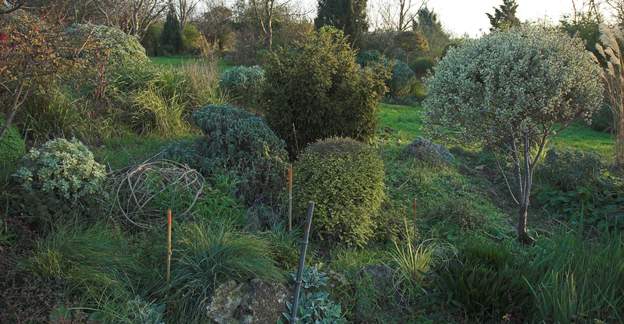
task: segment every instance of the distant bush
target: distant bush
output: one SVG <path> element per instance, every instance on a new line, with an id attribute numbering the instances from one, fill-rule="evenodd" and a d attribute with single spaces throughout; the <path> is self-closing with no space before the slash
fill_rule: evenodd
<path id="1" fill-rule="evenodd" d="M 613 130 L 614 124 L 614 120 L 612 111 L 608 104 L 603 104 L 601 108 L 593 114 L 591 122 L 590 127 L 595 130 L 603 132 L 609 132 Z"/>
<path id="2" fill-rule="evenodd" d="M 13 171 L 14 172 L 18 161 L 24 154 L 26 150 L 25 143 L 18 131 L 14 126 L 10 126 L 5 132 L 0 141 L 0 186 Z M 0 116 L 0 128 L 4 127 L 4 119 Z"/>
<path id="3" fill-rule="evenodd" d="M 299 158 L 295 165 L 294 180 L 295 214 L 300 224 L 304 221 L 307 203 L 313 200 L 316 204 L 313 231 L 322 241 L 331 244 L 364 245 L 373 234 L 375 225 L 373 220 L 381 205 L 384 195 L 384 169 L 383 162 L 376 151 L 367 145 L 345 138 L 331 138 L 310 145 Z"/>
<path id="4" fill-rule="evenodd" d="M 270 246 L 269 242 L 249 234 L 239 233 L 225 226 L 218 224 L 209 225 L 204 222 L 182 225 L 178 230 L 175 243 L 176 251 L 172 266 L 171 283 L 165 288 L 168 302 L 172 306 L 170 316 L 170 322 L 199 323 L 208 322 L 206 308 L 210 302 L 212 294 L 217 285 L 230 280 L 241 282 L 253 279 L 258 279 L 272 281 L 280 281 L 284 279 L 282 272 L 277 267 L 270 253 Z"/>
<path id="5" fill-rule="evenodd" d="M 219 86 L 233 99 L 235 103 L 239 104 L 247 108 L 253 108 L 258 106 L 258 102 L 265 80 L 265 74 L 263 69 L 259 66 L 254 66 L 250 67 L 244 66 L 237 66 L 225 71 L 221 76 Z"/>
<path id="6" fill-rule="evenodd" d="M 84 53 L 85 57 L 93 63 L 98 63 L 105 62 L 116 68 L 130 65 L 147 64 L 150 62 L 145 50 L 136 37 L 126 34 L 122 31 L 114 27 L 90 24 L 74 24 L 67 28 L 66 32 L 79 49 L 84 42 L 94 42 L 94 46 Z"/>
<path id="7" fill-rule="evenodd" d="M 385 71 L 362 68 L 357 64 L 355 58 L 356 54 L 342 32 L 325 26 L 309 37 L 307 41 L 292 48 L 276 50 L 269 54 L 266 69 L 266 85 L 262 97 L 263 108 L 270 126 L 287 142 L 289 153 L 293 156 L 311 142 L 333 136 L 346 136 L 361 140 L 369 140 L 375 132 L 377 119 L 376 112 L 378 102 L 386 91 L 384 83 L 387 76 Z"/>
<path id="8" fill-rule="evenodd" d="M 543 165 L 538 171 L 538 178 L 562 190 L 572 190 L 581 185 L 595 183 L 600 179 L 602 170 L 604 166 L 599 155 L 590 152 L 550 149 L 546 154 Z"/>
<path id="9" fill-rule="evenodd" d="M 55 205 L 70 206 L 78 206 L 101 193 L 101 185 L 106 175 L 105 168 L 94 160 L 93 155 L 86 146 L 76 140 L 70 141 L 63 139 L 55 139 L 44 144 L 40 147 L 31 149 L 23 158 L 19 168 L 15 174 L 15 179 L 23 192 L 37 198 L 39 202 L 51 208 Z"/>
<path id="10" fill-rule="evenodd" d="M 624 228 L 624 215 L 620 207 L 624 202 L 624 183 L 620 178 L 609 173 L 598 155 L 590 152 L 576 151 L 561 151 L 552 148 L 546 155 L 542 168 L 537 171 L 536 180 L 542 185 L 536 192 L 535 201 L 543 210 L 552 216 L 559 217 L 576 224 L 595 226 L 605 229 L 614 227 L 619 228 Z"/>
<path id="11" fill-rule="evenodd" d="M 181 142 L 169 147 L 165 155 L 170 158 L 186 163 L 206 175 L 213 175 L 219 171 L 223 171 L 233 174 L 237 179 L 238 196 L 248 204 L 252 204 L 257 201 L 268 201 L 275 199 L 284 186 L 283 178 L 287 162 L 287 155 L 283 141 L 277 137 L 261 118 L 242 110 L 223 105 L 210 105 L 193 113 L 194 122 L 203 131 L 204 136 L 194 142 Z"/>
<path id="12" fill-rule="evenodd" d="M 470 237 L 460 244 L 457 257 L 453 258 L 438 269 L 438 283 L 449 301 L 459 306 L 469 319 L 476 320 L 501 319 L 506 316 L 516 319 L 521 319 L 529 313 L 527 311 L 531 301 L 529 287 L 522 278 L 523 270 L 522 265 L 514 255 L 512 248 L 504 243 L 495 243 L 479 237 Z"/>
<path id="13" fill-rule="evenodd" d="M 395 60 L 394 65 L 392 71 L 392 77 L 389 82 L 389 94 L 396 97 L 402 97 L 410 95 L 410 92 L 412 85 L 416 80 L 416 75 L 408 65 L 404 62 L 399 60 Z"/>
<path id="14" fill-rule="evenodd" d="M 411 62 L 410 65 L 411 69 L 413 70 L 417 77 L 421 77 L 426 76 L 428 72 L 432 71 L 432 70 L 435 65 L 435 60 L 429 57 L 420 57 Z"/>
<path id="15" fill-rule="evenodd" d="M 387 63 L 387 60 L 382 53 L 377 50 L 367 50 L 359 53 L 358 54 L 356 59 L 358 64 L 359 64 L 364 67 L 376 63 L 384 62 L 385 60 Z"/>

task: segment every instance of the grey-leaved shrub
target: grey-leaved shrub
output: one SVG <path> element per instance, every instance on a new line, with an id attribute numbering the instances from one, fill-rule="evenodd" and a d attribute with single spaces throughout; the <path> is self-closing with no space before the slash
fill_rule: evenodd
<path id="1" fill-rule="evenodd" d="M 23 158 L 19 167 L 14 176 L 21 189 L 28 193 L 53 197 L 61 200 L 68 204 L 74 205 L 81 202 L 81 200 L 98 194 L 106 174 L 104 166 L 95 161 L 94 157 L 87 147 L 77 140 L 56 139 L 47 142 L 40 147 L 31 149 Z"/>
<path id="2" fill-rule="evenodd" d="M 108 26 L 91 24 L 73 24 L 66 29 L 66 33 L 72 42 L 79 48 L 86 42 L 91 42 L 91 44 L 83 54 L 91 63 L 109 63 L 113 68 L 118 68 L 130 65 L 144 65 L 150 62 L 145 50 L 136 37 L 127 34 L 117 28 Z"/>
<path id="3" fill-rule="evenodd" d="M 602 103 L 603 88 L 597 77 L 602 72 L 585 48 L 581 40 L 572 38 L 558 31 L 538 26 L 527 25 L 502 32 L 494 32 L 479 39 L 467 41 L 460 47 L 452 48 L 437 66 L 434 75 L 428 82 L 429 94 L 425 102 L 429 124 L 437 131 L 453 135 L 462 142 L 481 145 L 508 161 L 510 184 L 508 189 L 519 208 L 517 231 L 519 240 L 529 244 L 532 240 L 527 233 L 527 219 L 534 172 L 549 138 L 579 118 L 589 119 Z"/>
<path id="4" fill-rule="evenodd" d="M 214 175 L 223 171 L 234 175 L 237 179 L 237 195 L 244 201 L 250 205 L 260 201 L 267 202 L 277 198 L 284 185 L 283 179 L 288 160 L 284 142 L 274 134 L 262 118 L 242 110 L 225 105 L 210 105 L 193 113 L 193 119 L 195 123 L 202 131 L 204 135 L 195 141 L 185 141 L 177 143 L 167 149 L 164 156 L 187 164 L 208 176 Z"/>
<path id="5" fill-rule="evenodd" d="M 253 108 L 257 106 L 257 102 L 265 80 L 265 74 L 263 69 L 259 66 L 253 66 L 249 67 L 245 66 L 236 66 L 224 72 L 221 76 L 219 83 L 220 88 L 226 92 L 235 103 L 248 108 Z"/>

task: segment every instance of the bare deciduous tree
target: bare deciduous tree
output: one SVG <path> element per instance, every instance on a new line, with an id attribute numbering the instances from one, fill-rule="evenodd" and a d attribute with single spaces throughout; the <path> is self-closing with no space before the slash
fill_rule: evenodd
<path id="1" fill-rule="evenodd" d="M 419 10 L 426 6 L 428 0 L 387 0 L 383 6 L 379 9 L 379 14 L 384 25 L 389 28 L 399 31 L 407 31 L 411 26 Z"/>
<path id="2" fill-rule="evenodd" d="M 182 29 L 186 25 L 189 20 L 193 17 L 197 10 L 200 2 L 199 0 L 177 0 L 176 4 L 176 8 L 178 12 L 178 16 Z"/>
<path id="3" fill-rule="evenodd" d="M 167 8 L 167 3 L 163 0 L 104 0 L 100 1 L 96 1 L 97 8 L 106 24 L 111 26 L 115 26 L 127 33 L 142 38 L 145 34 L 150 26 L 159 19 Z"/>

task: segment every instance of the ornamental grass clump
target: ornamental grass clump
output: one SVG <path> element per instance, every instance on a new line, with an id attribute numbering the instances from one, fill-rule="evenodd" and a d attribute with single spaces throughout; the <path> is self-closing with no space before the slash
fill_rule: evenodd
<path id="1" fill-rule="evenodd" d="M 309 201 L 314 201 L 316 205 L 312 229 L 317 238 L 330 245 L 341 243 L 341 244 L 362 246 L 372 237 L 375 226 L 375 219 L 384 198 L 384 167 L 383 162 L 375 149 L 367 145 L 348 138 L 331 138 L 311 144 L 299 158 L 294 167 L 294 216 L 301 225 L 304 221 L 306 207 Z"/>

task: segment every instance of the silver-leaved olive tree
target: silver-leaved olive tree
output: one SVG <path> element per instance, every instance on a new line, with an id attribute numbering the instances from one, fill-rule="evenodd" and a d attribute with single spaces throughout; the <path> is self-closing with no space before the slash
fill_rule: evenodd
<path id="1" fill-rule="evenodd" d="M 589 119 L 601 103 L 603 90 L 599 78 L 601 71 L 579 39 L 575 39 L 555 30 L 537 26 L 521 26 L 505 32 L 494 32 L 479 39 L 467 41 L 463 46 L 452 49 L 438 65 L 433 76 L 428 81 L 428 97 L 425 102 L 429 122 L 433 129 L 449 134 L 468 144 L 477 144 L 496 154 L 498 165 L 513 199 L 520 206 L 517 227 L 518 239 L 525 244 L 533 241 L 527 232 L 527 218 L 534 171 L 549 139 L 575 120 L 582 118 Z"/>

